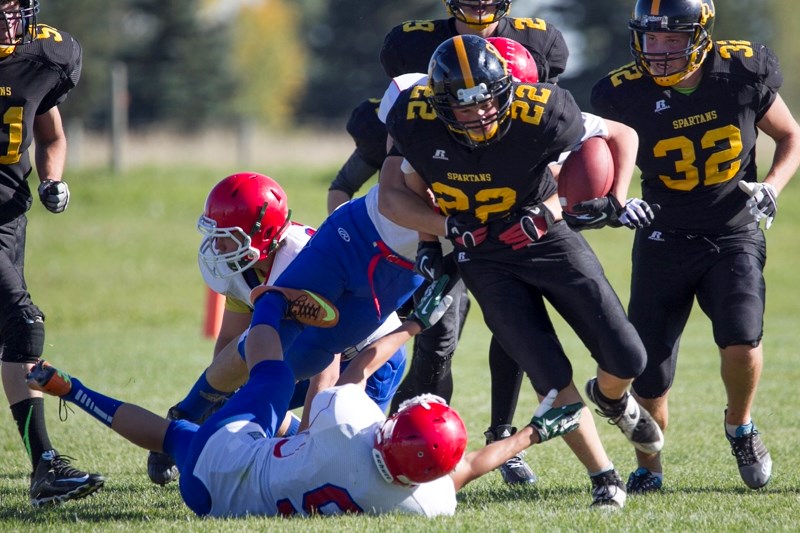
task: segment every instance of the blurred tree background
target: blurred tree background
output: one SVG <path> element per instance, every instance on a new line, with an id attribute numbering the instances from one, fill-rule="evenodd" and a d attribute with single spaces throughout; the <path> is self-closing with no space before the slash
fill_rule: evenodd
<path id="1" fill-rule="evenodd" d="M 264 127 L 312 124 L 342 128 L 351 109 L 365 97 L 380 96 L 387 82 L 377 58 L 384 36 L 395 25 L 413 18 L 443 18 L 446 13 L 441 0 L 119 0 L 73 0 L 66 2 L 43 0 L 39 20 L 75 35 L 85 48 L 83 81 L 62 109 L 68 120 L 79 120 L 88 130 L 107 131 L 110 120 L 110 71 L 113 64 L 123 62 L 128 68 L 129 123 L 132 129 L 166 125 L 188 131 L 214 125 L 235 125 L 245 118 Z M 518 17 L 542 16 L 563 30 L 572 53 L 563 83 L 585 107 L 592 83 L 611 69 L 629 62 L 627 22 L 633 0 L 514 0 L 511 15 Z M 715 39 L 735 38 L 765 42 L 778 52 L 787 79 L 782 94 L 796 110 L 800 104 L 800 81 L 790 75 L 800 63 L 800 39 L 795 33 L 799 16 L 795 0 L 718 0 Z"/>

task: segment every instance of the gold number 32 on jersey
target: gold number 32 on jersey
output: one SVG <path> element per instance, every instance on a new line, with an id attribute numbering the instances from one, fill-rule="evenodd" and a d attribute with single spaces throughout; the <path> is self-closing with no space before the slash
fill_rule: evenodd
<path id="1" fill-rule="evenodd" d="M 717 149 L 705 159 L 703 184 L 707 186 L 722 183 L 731 179 L 738 173 L 741 165 L 739 158 L 743 148 L 742 143 L 741 131 L 735 125 L 729 125 L 707 131 L 700 140 L 700 151 Z M 685 136 L 678 136 L 659 141 L 653 148 L 653 155 L 658 158 L 667 157 L 670 152 L 680 152 L 680 159 L 674 162 L 675 172 L 684 175 L 682 179 L 661 175 L 659 177 L 666 187 L 674 190 L 691 191 L 700 184 L 700 171 L 697 164 L 698 151 L 694 142 Z M 726 144 L 727 148 L 719 150 L 717 148 Z"/>

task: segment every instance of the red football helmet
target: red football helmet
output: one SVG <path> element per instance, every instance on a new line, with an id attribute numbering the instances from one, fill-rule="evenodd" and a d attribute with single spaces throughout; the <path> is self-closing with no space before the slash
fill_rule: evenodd
<path id="1" fill-rule="evenodd" d="M 451 472 L 462 458 L 467 444 L 467 434 L 465 426 L 457 412 L 448 406 L 441 398 L 431 395 L 424 395 L 405 402 L 398 411 L 384 422 L 376 433 L 373 451 L 373 457 L 380 473 L 386 481 L 402 485 L 413 485 L 432 481 Z"/>
<path id="2" fill-rule="evenodd" d="M 246 270 L 258 261 L 268 257 L 277 247 L 289 224 L 290 216 L 286 193 L 276 181 L 265 175 L 254 173 L 237 173 L 223 179 L 212 189 L 207 198 L 204 211 L 198 221 L 197 228 L 204 236 L 199 255 L 200 259 L 215 277 L 228 277 Z M 222 244 L 219 239 L 230 239 Z"/>
<path id="3" fill-rule="evenodd" d="M 515 81 L 526 83 L 536 83 L 540 80 L 536 63 L 530 52 L 522 45 L 518 41 L 503 37 L 490 37 L 485 39 L 493 45 L 507 62 L 508 69 Z"/>

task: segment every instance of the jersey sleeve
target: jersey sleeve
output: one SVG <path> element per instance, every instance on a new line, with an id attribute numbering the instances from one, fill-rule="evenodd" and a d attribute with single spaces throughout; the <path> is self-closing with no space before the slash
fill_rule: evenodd
<path id="1" fill-rule="evenodd" d="M 553 42 L 546 55 L 546 59 L 548 68 L 543 80 L 552 83 L 556 83 L 561 75 L 566 70 L 569 53 L 568 47 L 561 31 L 551 25 L 549 30 L 553 32 Z"/>
<path id="2" fill-rule="evenodd" d="M 591 92 L 590 103 L 594 112 L 600 116 L 614 120 L 618 120 L 619 115 L 609 95 L 610 84 L 607 78 L 603 78 L 594 85 Z"/>
<path id="3" fill-rule="evenodd" d="M 37 110 L 37 114 L 42 114 L 65 101 L 69 92 L 78 84 L 82 69 L 82 50 L 80 44 L 69 34 L 44 26 L 48 31 L 39 30 L 43 35 L 42 48 L 49 58 L 61 72 L 61 81 L 53 87 L 42 100 Z"/>
<path id="4" fill-rule="evenodd" d="M 766 46 L 760 45 L 763 46 L 763 56 L 761 76 L 762 81 L 760 95 L 759 109 L 757 110 L 756 121 L 760 121 L 775 101 L 779 90 L 783 83 L 783 74 L 781 70 L 779 61 L 775 53 Z"/>
<path id="5" fill-rule="evenodd" d="M 372 98 L 364 101 L 355 108 L 348 120 L 346 128 L 356 144 L 356 148 L 359 155 L 365 162 L 377 169 L 381 166 L 386 155 L 386 127 L 378 117 L 378 110 L 380 103 L 380 99 Z"/>
<path id="6" fill-rule="evenodd" d="M 389 78 L 393 78 L 409 71 L 404 63 L 402 51 L 398 47 L 398 42 L 402 33 L 402 25 L 394 27 L 386 36 L 380 51 L 379 59 L 384 71 Z"/>

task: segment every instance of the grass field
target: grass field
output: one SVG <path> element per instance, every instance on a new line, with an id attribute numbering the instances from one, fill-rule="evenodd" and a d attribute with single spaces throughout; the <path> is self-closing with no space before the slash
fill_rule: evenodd
<path id="1" fill-rule="evenodd" d="M 800 529 L 800 426 L 796 409 L 800 401 L 798 274 L 800 247 L 796 234 L 800 221 L 800 187 L 792 185 L 781 197 L 781 212 L 768 235 L 769 247 L 765 369 L 753 416 L 774 458 L 774 477 L 767 489 L 754 493 L 743 486 L 722 431 L 723 394 L 717 354 L 706 319 L 695 311 L 683 339 L 677 380 L 672 396 L 672 417 L 664 454 L 666 469 L 665 489 L 661 495 L 630 498 L 623 512 L 611 514 L 589 510 L 589 484 L 581 466 L 560 440 L 531 450 L 528 459 L 541 480 L 532 488 L 510 489 L 493 472 L 460 492 L 457 516 L 433 521 L 399 516 L 295 520 L 258 519 L 217 521 L 197 519 L 181 502 L 176 486 L 156 487 L 146 479 L 145 454 L 81 412 L 75 412 L 63 423 L 58 420 L 58 402 L 48 398 L 48 424 L 54 444 L 82 467 L 102 472 L 107 478 L 106 487 L 94 497 L 37 512 L 28 505 L 28 467 L 15 426 L 6 410 L 0 431 L 0 531 L 226 531 L 279 529 L 283 531 L 457 531 L 795 531 Z M 210 360 L 212 343 L 200 335 L 205 293 L 195 260 L 200 237 L 194 228 L 208 189 L 227 172 L 199 168 L 191 170 L 147 169 L 112 178 L 102 173 L 75 173 L 70 182 L 73 198 L 67 213 L 54 217 L 37 203 L 30 214 L 27 277 L 34 299 L 47 314 L 46 357 L 91 386 L 162 413 L 180 398 Z M 453 403 L 467 422 L 471 450 L 481 446 L 490 415 L 486 357 L 489 336 L 475 305 L 454 362 L 456 388 Z M 277 169 L 270 170 L 288 191 L 295 219 L 315 225 L 322 221 L 326 186 L 335 169 Z M 606 229 L 589 235 L 623 301 L 627 301 L 631 232 Z M 616 428 L 598 423 L 602 438 L 619 471 L 626 477 L 635 465 L 633 450 Z M 576 383 L 581 384 L 594 373 L 587 351 L 562 323 L 557 322 L 561 338 L 574 363 Z M 528 384 L 524 385 L 516 423 L 524 426 L 536 405 Z"/>

